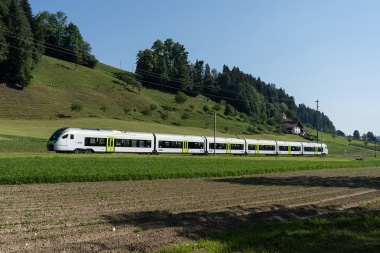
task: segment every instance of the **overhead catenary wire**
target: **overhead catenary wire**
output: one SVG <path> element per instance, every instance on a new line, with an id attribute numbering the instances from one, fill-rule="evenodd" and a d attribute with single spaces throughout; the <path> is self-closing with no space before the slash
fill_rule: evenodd
<path id="1" fill-rule="evenodd" d="M 0 28 L 0 30 L 4 31 L 11 34 L 13 34 L 16 36 L 6 35 L 16 39 L 23 40 L 30 40 L 35 45 L 42 45 L 46 48 L 65 54 L 73 56 L 78 56 L 75 52 L 66 48 L 61 47 L 37 40 L 31 37 L 28 37 L 11 32 Z M 213 89 L 216 87 L 210 86 L 205 86 L 201 84 L 192 82 L 186 83 L 179 79 L 172 77 L 168 76 L 169 80 L 176 82 L 183 85 L 191 85 L 197 88 L 206 88 Z M 150 82 L 145 81 L 147 80 L 139 80 L 137 81 L 149 83 L 160 86 L 188 92 L 193 92 L 203 94 L 199 91 L 193 91 L 185 89 L 181 89 L 161 84 Z M 160 78 L 161 76 L 160 74 L 136 68 L 135 72 L 141 72 L 154 77 Z M 218 87 L 217 89 L 218 91 L 232 94 L 237 95 L 241 95 L 242 91 L 235 91 Z M 244 100 L 228 97 L 224 97 L 219 95 L 209 94 L 205 95 L 212 96 L 218 98 L 230 100 L 240 101 L 244 102 Z M 26 50 L 26 49 L 19 48 L 14 46 L 10 46 L 22 50 Z M 49 45 L 54 47 L 46 47 L 45 45 Z M 261 96 L 266 97 L 261 92 L 260 94 Z M 287 99 L 279 99 L 279 102 Z M 27 39 L 16 38 L 19 37 L 23 37 Z M 36 53 L 32 51 L 28 50 L 30 53 Z M 8 44 L 0 43 L 1 44 L 9 46 Z M 39 43 L 35 43 L 35 41 Z M 130 71 L 125 71 L 128 72 Z"/>
<path id="2" fill-rule="evenodd" d="M 6 30 L 7 29 L 1 29 L 0 27 L 0 33 L 5 35 L 6 36 L 21 40 L 26 41 L 30 40 L 30 42 L 34 44 L 34 45 L 43 46 L 46 48 L 60 52 L 66 54 L 75 56 L 76 55 L 74 51 L 70 49 L 56 45 L 48 43 L 44 41 L 38 40 L 32 37 L 29 37 L 11 32 Z M 17 37 L 23 37 L 26 39 L 19 38 Z M 7 33 L 13 34 L 11 35 L 5 34 Z"/>

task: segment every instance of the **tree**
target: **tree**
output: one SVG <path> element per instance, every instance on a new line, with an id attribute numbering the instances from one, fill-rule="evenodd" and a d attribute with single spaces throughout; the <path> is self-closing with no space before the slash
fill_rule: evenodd
<path id="1" fill-rule="evenodd" d="M 135 76 L 128 73 L 123 73 L 119 75 L 119 77 L 120 79 L 138 90 L 138 94 L 140 95 L 142 90 L 144 87 L 143 87 L 141 82 L 136 80 Z"/>
<path id="2" fill-rule="evenodd" d="M 206 115 L 210 110 L 210 109 L 208 105 L 206 103 L 205 106 L 204 104 L 202 108 Z"/>
<path id="3" fill-rule="evenodd" d="M 367 134 L 365 133 L 363 133 L 362 138 L 363 141 L 368 141 Z"/>
<path id="4" fill-rule="evenodd" d="M 64 60 L 88 67 L 94 68 L 98 62 L 94 55 L 91 54 L 91 47 L 89 43 L 84 40 L 77 26 L 71 22 L 67 25 L 67 18 L 66 14 L 60 11 L 54 14 L 45 11 L 38 14 L 34 19 L 34 24 L 36 28 L 36 37 L 39 37 L 37 41 L 45 41 L 45 54 L 49 56 Z"/>
<path id="5" fill-rule="evenodd" d="M 32 78 L 31 70 L 35 67 L 35 62 L 33 56 L 34 51 L 33 36 L 28 19 L 22 9 L 18 5 L 18 0 L 10 0 L 8 8 L 5 6 L 1 6 L 3 17 L 3 23 L 6 29 L 6 34 L 5 39 L 7 47 L 0 51 L 0 55 L 4 60 L 0 62 L 1 75 L 0 78 L 5 81 L 16 83 L 23 87 L 27 86 L 30 82 Z"/>
<path id="6" fill-rule="evenodd" d="M 212 108 L 215 112 L 220 111 L 222 107 L 221 106 L 221 105 L 217 103 L 213 105 Z"/>
<path id="7" fill-rule="evenodd" d="M 136 69 L 136 73 L 138 73 L 143 81 L 143 85 L 156 86 L 163 90 L 171 90 L 175 89 L 188 90 L 192 90 L 193 86 L 193 83 L 190 77 L 190 69 L 188 59 L 188 54 L 183 45 L 176 43 L 170 38 L 163 43 L 159 40 L 154 42 L 152 48 L 141 51 L 137 54 Z"/>
<path id="8" fill-rule="evenodd" d="M 373 142 L 377 139 L 375 137 L 373 133 L 374 132 L 369 131 L 367 134 L 367 137 L 368 141 Z"/>
<path id="9" fill-rule="evenodd" d="M 181 110 L 182 108 L 182 106 L 188 99 L 187 95 L 185 93 L 178 91 L 176 96 L 175 97 L 175 101 L 176 103 L 181 105 Z"/>
<path id="10" fill-rule="evenodd" d="M 353 138 L 357 140 L 361 139 L 360 138 L 360 134 L 358 130 L 355 130 L 353 134 Z"/>
<path id="11" fill-rule="evenodd" d="M 204 61 L 200 61 L 196 60 L 192 70 L 192 76 L 194 89 L 195 91 L 200 93 L 203 91 L 204 79 L 204 66 L 203 68 Z"/>
<path id="12" fill-rule="evenodd" d="M 224 113 L 226 116 L 233 116 L 234 114 L 234 109 L 231 105 L 227 104 L 225 108 Z"/>
<path id="13" fill-rule="evenodd" d="M 8 55 L 8 46 L 6 42 L 6 37 L 5 39 L 4 33 L 0 33 L 0 65 L 1 67 L 1 62 L 7 59 Z M 6 29 L 4 25 L 2 20 L 0 18 L 0 31 L 5 31 Z M 2 75 L 2 70 L 0 70 L 0 77 L 4 75 L 3 73 Z M 1 17 L 1 12 L 0 15 Z"/>

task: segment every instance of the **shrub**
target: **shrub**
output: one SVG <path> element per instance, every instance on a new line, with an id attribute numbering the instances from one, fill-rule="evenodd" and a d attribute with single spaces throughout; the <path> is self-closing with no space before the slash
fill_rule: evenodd
<path id="1" fill-rule="evenodd" d="M 161 106 L 164 110 L 169 111 L 176 111 L 177 109 L 177 108 L 170 106 L 166 105 L 162 105 L 164 106 Z"/>
<path id="2" fill-rule="evenodd" d="M 186 112 L 182 114 L 181 118 L 182 120 L 186 120 L 190 118 L 190 117 L 189 113 L 186 113 Z"/>
<path id="3" fill-rule="evenodd" d="M 260 132 L 261 131 L 254 126 L 250 125 L 249 127 L 248 125 L 247 131 L 252 134 L 259 134 Z"/>
<path id="4" fill-rule="evenodd" d="M 151 111 L 152 111 L 157 109 L 157 105 L 153 104 L 151 104 L 150 107 L 149 107 Z"/>
<path id="5" fill-rule="evenodd" d="M 145 116 L 152 116 L 152 111 L 148 108 L 145 109 L 140 112 Z"/>
<path id="6" fill-rule="evenodd" d="M 202 109 L 203 109 L 204 112 L 207 113 L 211 110 L 210 109 L 208 105 L 206 104 L 205 104 Z"/>
<path id="7" fill-rule="evenodd" d="M 131 110 L 131 108 L 129 107 L 124 107 L 123 110 L 125 114 L 129 114 Z"/>
<path id="8" fill-rule="evenodd" d="M 78 112 L 82 110 L 83 109 L 83 105 L 78 103 L 73 103 L 70 108 L 71 108 L 72 111 Z"/>
<path id="9" fill-rule="evenodd" d="M 108 111 L 108 107 L 106 105 L 102 105 L 100 108 L 103 112 L 107 112 Z"/>
<path id="10" fill-rule="evenodd" d="M 167 124 L 168 117 L 169 119 L 169 114 L 167 112 L 163 112 L 161 115 L 161 119 L 165 121 Z"/>

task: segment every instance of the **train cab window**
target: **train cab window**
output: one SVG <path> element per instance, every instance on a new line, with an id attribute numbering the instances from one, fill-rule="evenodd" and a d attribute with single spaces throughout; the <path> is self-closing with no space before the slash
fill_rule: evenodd
<path id="1" fill-rule="evenodd" d="M 67 139 L 68 135 L 67 133 L 66 135 L 62 136 L 62 139 Z"/>

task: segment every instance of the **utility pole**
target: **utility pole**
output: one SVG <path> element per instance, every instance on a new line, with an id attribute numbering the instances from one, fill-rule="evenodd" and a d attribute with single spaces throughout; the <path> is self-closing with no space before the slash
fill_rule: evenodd
<path id="1" fill-rule="evenodd" d="M 318 130 L 319 128 L 318 115 L 319 103 L 318 105 L 319 101 L 318 99 L 316 100 L 317 106 L 316 120 L 317 122 L 317 143 L 319 139 L 319 136 L 318 138 L 319 135 Z"/>
<path id="2" fill-rule="evenodd" d="M 214 156 L 216 153 L 216 149 L 215 151 L 216 147 L 216 113 L 214 113 Z"/>
<path id="3" fill-rule="evenodd" d="M 375 158 L 377 158 L 377 136 L 375 136 Z"/>

